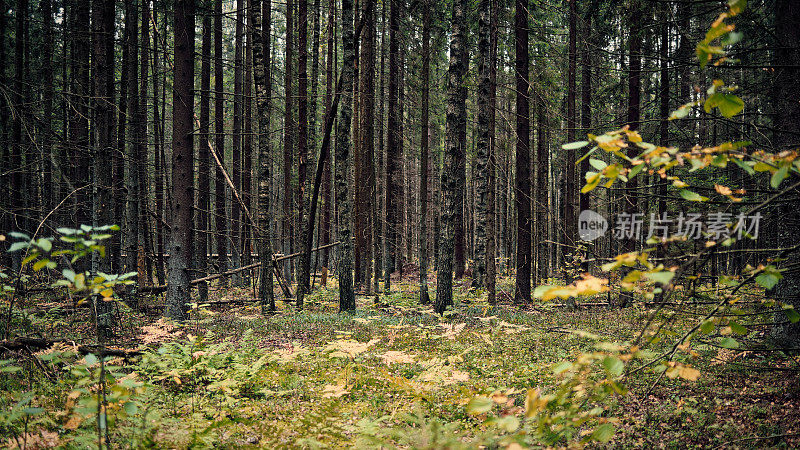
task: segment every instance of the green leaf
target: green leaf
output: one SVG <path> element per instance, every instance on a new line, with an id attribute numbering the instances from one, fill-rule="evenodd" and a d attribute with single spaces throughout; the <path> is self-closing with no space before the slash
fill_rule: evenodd
<path id="1" fill-rule="evenodd" d="M 766 272 L 757 276 L 755 280 L 757 283 L 766 289 L 772 289 L 778 282 L 782 277 L 780 273 L 774 272 Z"/>
<path id="2" fill-rule="evenodd" d="M 491 398 L 484 396 L 478 396 L 473 398 L 467 403 L 466 409 L 468 413 L 474 415 L 478 415 L 486 413 L 490 411 L 494 403 Z"/>
<path id="3" fill-rule="evenodd" d="M 739 167 L 750 175 L 754 175 L 755 171 L 752 166 L 748 165 L 747 162 L 744 161 L 738 158 L 731 158 L 731 162 L 732 161 L 739 166 Z"/>
<path id="4" fill-rule="evenodd" d="M 634 178 L 637 174 L 641 172 L 645 165 L 646 164 L 642 163 L 641 164 L 634 166 L 630 171 L 628 175 L 628 179 L 630 179 Z"/>
<path id="5" fill-rule="evenodd" d="M 13 252 L 18 251 L 22 249 L 28 248 L 30 244 L 30 243 L 26 241 L 24 242 L 16 242 L 12 244 L 11 245 L 8 250 L 8 252 Z"/>
<path id="6" fill-rule="evenodd" d="M 575 141 L 577 142 L 573 142 L 566 144 L 562 145 L 562 149 L 567 150 L 573 150 L 582 148 L 588 145 L 589 145 L 589 141 Z"/>
<path id="7" fill-rule="evenodd" d="M 52 243 L 49 239 L 43 238 L 41 238 L 36 241 L 37 246 L 45 252 L 50 252 L 52 248 Z"/>
<path id="8" fill-rule="evenodd" d="M 739 348 L 740 345 L 738 341 L 730 337 L 724 337 L 720 342 L 720 346 L 724 348 L 730 349 L 734 349 Z"/>
<path id="9" fill-rule="evenodd" d="M 700 195 L 692 191 L 686 190 L 687 189 L 683 189 L 678 193 L 686 200 L 691 201 L 695 201 L 700 202 L 709 200 L 708 199 L 708 198 Z"/>
<path id="10" fill-rule="evenodd" d="M 734 45 L 739 42 L 743 39 L 743 33 L 739 32 L 732 31 L 725 36 L 721 39 L 721 43 L 726 46 Z"/>
<path id="11" fill-rule="evenodd" d="M 601 171 L 607 167 L 607 163 L 601 160 L 592 158 L 589 161 L 590 165 L 594 168 L 599 171 Z"/>
<path id="12" fill-rule="evenodd" d="M 51 261 L 47 259 L 42 259 L 33 264 L 33 270 L 37 272 L 48 265 Z M 52 266 L 55 266 L 54 262 Z"/>
<path id="13" fill-rule="evenodd" d="M 621 375 L 624 369 L 624 363 L 619 359 L 613 356 L 609 355 L 604 358 L 602 362 L 604 367 L 611 375 L 616 376 Z"/>
<path id="14" fill-rule="evenodd" d="M 74 271 L 70 269 L 63 269 L 62 274 L 65 278 L 71 282 L 74 282 L 75 276 L 76 275 Z"/>
<path id="15" fill-rule="evenodd" d="M 771 177 L 770 183 L 773 189 L 778 189 L 781 183 L 788 175 L 789 165 L 784 165 L 777 170 Z"/>
<path id="16" fill-rule="evenodd" d="M 712 320 L 707 320 L 702 323 L 700 327 L 700 331 L 705 334 L 709 334 L 714 331 L 715 326 Z"/>
<path id="17" fill-rule="evenodd" d="M 31 240 L 31 237 L 26 234 L 19 232 L 13 231 L 8 233 L 8 236 L 17 239 L 29 241 Z"/>
<path id="18" fill-rule="evenodd" d="M 784 312 L 786 315 L 789 321 L 793 323 L 797 323 L 800 319 L 800 313 L 797 312 L 792 305 L 784 304 L 783 306 Z"/>
<path id="19" fill-rule="evenodd" d="M 710 113 L 712 109 L 716 107 L 724 117 L 729 118 L 737 114 L 742 111 L 744 107 L 744 103 L 741 98 L 733 94 L 727 93 L 721 93 L 717 92 L 707 98 L 704 104 L 704 108 L 707 113 Z"/>
<path id="20" fill-rule="evenodd" d="M 513 415 L 509 415 L 496 420 L 496 423 L 498 427 L 504 430 L 509 433 L 513 433 L 515 431 L 519 428 L 520 422 L 518 418 Z"/>
<path id="21" fill-rule="evenodd" d="M 610 423 L 606 423 L 599 426 L 592 432 L 591 437 L 594 440 L 602 443 L 606 443 L 612 438 L 616 431 L 614 425 Z"/>
<path id="22" fill-rule="evenodd" d="M 748 329 L 737 322 L 731 321 L 729 324 L 733 332 L 739 335 L 747 335 L 749 331 L 748 330 Z"/>
<path id="23" fill-rule="evenodd" d="M 663 271 L 655 272 L 645 272 L 644 275 L 649 279 L 660 284 L 665 285 L 669 284 L 675 274 L 674 272 L 667 270 Z"/>

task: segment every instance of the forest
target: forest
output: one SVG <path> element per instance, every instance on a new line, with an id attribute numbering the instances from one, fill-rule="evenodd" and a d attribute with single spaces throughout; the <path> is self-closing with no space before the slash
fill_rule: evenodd
<path id="1" fill-rule="evenodd" d="M 790 0 L 0 0 L 0 448 L 388 448 L 441 449 L 602 448 L 788 448 L 800 446 L 800 258 L 800 6 Z"/>

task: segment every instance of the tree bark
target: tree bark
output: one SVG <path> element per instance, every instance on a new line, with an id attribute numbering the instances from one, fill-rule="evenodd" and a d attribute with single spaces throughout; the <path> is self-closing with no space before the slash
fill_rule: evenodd
<path id="1" fill-rule="evenodd" d="M 223 36 L 222 19 L 222 6 L 223 0 L 216 0 L 214 6 L 214 38 L 215 70 L 214 77 L 215 85 L 214 89 L 215 107 L 214 119 L 215 123 L 215 144 L 214 148 L 221 161 L 225 161 L 224 107 L 224 95 L 223 54 L 222 40 Z M 222 169 L 218 165 L 215 174 L 215 231 L 217 259 L 217 272 L 225 272 L 228 268 L 228 221 L 226 191 L 227 187 Z M 222 287 L 227 283 L 227 278 L 221 278 L 219 282 Z"/>
<path id="2" fill-rule="evenodd" d="M 402 0 L 390 0 L 389 32 L 389 70 L 386 168 L 386 215 L 384 289 L 387 294 L 391 291 L 391 273 L 395 271 L 396 255 L 399 250 L 398 245 L 399 230 L 402 225 L 402 219 L 399 213 L 400 203 L 400 183 L 401 145 L 400 124 L 401 118 L 399 108 L 399 83 L 400 9 Z"/>
<path id="3" fill-rule="evenodd" d="M 465 76 L 467 72 L 467 57 L 466 0 L 454 0 L 452 14 L 452 33 L 450 43 L 450 57 L 448 73 L 446 132 L 447 140 L 441 176 L 441 187 L 444 201 L 440 213 L 440 239 L 437 257 L 437 294 L 433 308 L 441 315 L 448 306 L 453 304 L 453 276 L 454 242 L 456 238 L 456 222 L 460 216 L 457 210 L 463 203 L 463 194 L 458 191 L 464 186 L 459 182 L 461 166 L 460 162 L 464 157 L 462 130 L 466 125 L 466 107 L 465 103 L 466 91 Z"/>
<path id="4" fill-rule="evenodd" d="M 531 268 L 531 242 L 530 227 L 531 205 L 529 194 L 530 190 L 529 107 L 529 89 L 528 76 L 529 72 L 528 41 L 529 36 L 528 19 L 528 0 L 516 0 L 515 19 L 515 37 L 516 121 L 516 170 L 514 203 L 517 215 L 517 225 L 516 276 L 514 301 L 518 304 L 531 302 L 530 272 Z"/>
<path id="5" fill-rule="evenodd" d="M 271 91 L 272 87 L 271 76 L 271 55 L 270 51 L 271 37 L 271 0 L 267 0 L 262 4 L 261 0 L 252 0 L 251 15 L 253 27 L 253 42 L 254 78 L 256 89 L 256 101 L 258 120 L 258 147 L 259 155 L 258 178 L 258 216 L 259 226 L 263 230 L 258 241 L 258 249 L 261 266 L 259 290 L 259 297 L 262 313 L 275 311 L 275 307 L 273 287 L 273 273 L 270 265 L 272 254 L 271 241 L 272 219 L 270 191 L 272 156 L 270 136 Z"/>
<path id="6" fill-rule="evenodd" d="M 195 0 L 176 0 L 174 11 L 174 20 L 175 48 L 174 53 L 175 75 L 173 94 L 173 143 L 172 166 L 173 183 L 170 222 L 170 256 L 168 262 L 169 273 L 164 315 L 174 320 L 183 320 L 187 318 L 190 298 L 190 281 L 189 270 L 192 258 L 193 211 L 193 106 L 195 18 Z"/>
<path id="7" fill-rule="evenodd" d="M 209 217 L 210 201 L 210 157 L 207 143 L 210 142 L 210 108 L 211 51 L 213 30 L 212 25 L 212 16 L 208 11 L 203 14 L 201 54 L 200 107 L 200 117 L 198 159 L 198 185 L 195 244 L 195 259 L 200 276 L 208 275 L 208 267 L 209 231 L 210 227 Z M 208 284 L 204 282 L 198 286 L 199 299 L 200 303 L 205 303 L 208 299 Z"/>
<path id="8" fill-rule="evenodd" d="M 352 0 L 342 0 L 341 4 L 342 16 L 342 39 L 343 57 L 342 78 L 343 82 L 341 107 L 337 124 L 336 143 L 336 200 L 339 208 L 338 221 L 339 228 L 338 239 L 341 243 L 339 247 L 339 301 L 340 311 L 353 311 L 356 307 L 352 270 L 353 258 L 351 236 L 352 210 L 349 189 L 349 177 L 351 162 L 351 129 L 354 78 L 355 52 L 356 45 L 353 27 L 353 5 Z"/>
<path id="9" fill-rule="evenodd" d="M 426 305 L 430 303 L 428 288 L 428 247 L 427 243 L 428 231 L 428 170 L 430 131 L 429 125 L 430 61 L 431 0 L 426 0 L 424 4 L 422 39 L 422 84 L 421 115 L 420 168 L 420 183 L 419 187 L 420 197 L 419 244 L 419 273 L 420 303 Z"/>
<path id="10" fill-rule="evenodd" d="M 236 4 L 234 56 L 234 98 L 232 128 L 232 179 L 236 190 L 241 193 L 242 163 L 241 153 L 242 147 L 242 127 L 243 105 L 242 91 L 243 87 L 243 49 L 244 27 L 244 0 L 237 0 Z M 241 267 L 240 245 L 241 241 L 241 231 L 243 220 L 243 215 L 239 203 L 231 200 L 231 223 L 230 242 L 231 262 L 233 267 Z M 233 285 L 240 285 L 241 276 L 236 273 L 232 278 Z"/>
<path id="11" fill-rule="evenodd" d="M 474 172 L 475 176 L 474 180 L 476 197 L 475 208 L 475 265 L 472 275 L 472 289 L 481 289 L 485 288 L 485 280 L 487 264 L 486 242 L 487 238 L 487 215 L 491 213 L 488 209 L 489 181 L 488 173 L 490 146 L 490 125 L 493 106 L 491 102 L 491 80 L 490 69 L 491 65 L 490 26 L 491 5 L 489 0 L 481 0 L 479 5 L 478 78 L 478 86 L 477 101 L 478 111 L 476 137 L 476 152 Z"/>
<path id="12" fill-rule="evenodd" d="M 299 260 L 298 277 L 298 285 L 296 302 L 297 308 L 302 308 L 304 296 L 310 291 L 310 246 L 305 247 L 308 234 L 313 232 L 313 228 L 309 229 L 305 227 L 308 211 L 307 197 L 308 187 L 308 160 L 309 156 L 308 147 L 308 74 L 307 70 L 308 52 L 308 21 L 307 0 L 299 0 L 298 23 L 298 45 L 299 49 L 298 66 L 298 140 L 297 144 L 298 162 L 298 197 L 299 233 L 298 240 L 302 253 Z"/>

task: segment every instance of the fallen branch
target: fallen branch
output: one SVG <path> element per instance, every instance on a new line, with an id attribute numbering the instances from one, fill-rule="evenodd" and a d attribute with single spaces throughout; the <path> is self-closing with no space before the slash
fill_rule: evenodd
<path id="1" fill-rule="evenodd" d="M 52 340 L 37 338 L 19 337 L 13 340 L 0 341 L 0 351 L 39 350 L 43 350 L 49 348 L 57 343 L 65 343 L 72 344 L 80 354 L 86 354 L 90 353 L 105 356 L 110 356 L 127 357 L 140 355 L 142 351 L 136 350 L 112 349 L 97 345 L 79 345 L 75 346 L 74 342 L 64 339 L 58 339 Z"/>

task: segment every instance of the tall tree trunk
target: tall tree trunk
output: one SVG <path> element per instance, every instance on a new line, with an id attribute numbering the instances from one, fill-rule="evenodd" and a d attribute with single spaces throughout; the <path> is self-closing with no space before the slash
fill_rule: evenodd
<path id="1" fill-rule="evenodd" d="M 271 229 L 272 221 L 270 191 L 272 157 L 270 143 L 270 111 L 272 83 L 271 78 L 271 55 L 270 51 L 271 35 L 271 0 L 267 0 L 262 4 L 261 0 L 251 0 L 251 14 L 253 37 L 254 78 L 256 89 L 256 101 L 258 120 L 258 145 L 259 155 L 258 178 L 258 220 L 261 231 L 258 242 L 258 250 L 261 266 L 260 270 L 259 299 L 261 303 L 262 314 L 275 310 L 273 286 L 273 272 L 270 266 L 272 254 L 271 239 Z"/>
<path id="2" fill-rule="evenodd" d="M 249 12 L 253 7 L 250 0 L 246 0 L 247 13 L 247 25 L 245 29 L 246 41 L 244 60 L 243 114 L 244 118 L 242 148 L 242 199 L 249 211 L 253 211 L 252 192 L 253 132 L 252 125 L 253 119 L 252 115 L 253 97 L 252 93 L 253 85 L 253 22 Z M 241 226 L 241 257 L 243 266 L 250 265 L 252 254 L 252 223 L 243 216 Z M 250 271 L 241 272 L 242 284 L 246 287 L 250 282 Z"/>
<path id="3" fill-rule="evenodd" d="M 139 272 L 140 282 L 143 275 L 138 269 L 140 243 L 138 194 L 139 184 L 138 180 L 139 151 L 140 129 L 138 123 L 140 117 L 139 108 L 139 82 L 138 73 L 139 49 L 138 40 L 139 36 L 138 25 L 139 9 L 137 0 L 133 0 L 129 11 L 130 19 L 129 23 L 131 31 L 128 40 L 129 64 L 124 70 L 128 71 L 128 85 L 127 126 L 133 141 L 132 145 L 127 145 L 125 163 L 126 213 L 126 227 L 124 227 L 124 244 L 126 256 L 125 265 L 125 272 Z"/>
<path id="4" fill-rule="evenodd" d="M 108 40 L 113 39 L 114 23 L 114 3 L 103 0 L 94 0 L 92 6 L 93 38 L 93 50 L 92 71 L 94 84 L 93 107 L 94 154 L 93 217 L 94 225 L 112 225 L 113 218 L 111 181 L 108 176 L 111 172 L 114 118 L 112 111 L 113 103 L 113 93 L 110 89 L 109 78 L 113 77 L 114 65 L 108 66 Z M 100 295 L 93 295 L 92 300 L 96 319 L 98 338 L 101 342 L 105 342 L 111 337 L 113 321 L 111 303 L 104 301 Z M 111 259 L 107 257 L 101 258 L 93 254 L 93 272 L 111 273 Z"/>
<path id="5" fill-rule="evenodd" d="M 339 246 L 339 301 L 340 311 L 350 311 L 355 310 L 356 305 L 353 287 L 352 270 L 353 259 L 351 238 L 352 210 L 349 189 L 349 177 L 351 162 L 351 129 L 354 77 L 354 71 L 356 46 L 353 19 L 353 5 L 352 0 L 342 0 L 341 4 L 342 16 L 342 40 L 343 56 L 342 79 L 343 86 L 341 108 L 337 124 L 336 143 L 336 200 L 339 208 L 338 220 L 339 230 L 338 234 Z"/>
<path id="6" fill-rule="evenodd" d="M 282 240 L 285 254 L 291 253 L 292 249 L 293 234 L 292 217 L 292 172 L 295 125 L 293 115 L 292 87 L 293 83 L 293 66 L 294 62 L 293 51 L 294 46 L 293 39 L 293 0 L 286 0 L 286 21 L 284 94 L 285 98 L 284 115 L 283 166 L 283 187 L 282 191 L 283 199 Z M 291 261 L 287 261 L 284 265 L 284 278 L 291 281 Z"/>
<path id="7" fill-rule="evenodd" d="M 517 225 L 516 278 L 514 302 L 518 304 L 531 302 L 530 272 L 531 268 L 531 243 L 530 228 L 531 204 L 529 194 L 530 190 L 529 109 L 529 85 L 528 81 L 529 67 L 528 44 L 529 33 L 528 22 L 528 0 L 516 0 L 515 15 L 515 46 L 516 112 L 516 170 L 514 203 L 517 215 Z"/>
<path id="8" fill-rule="evenodd" d="M 487 215 L 493 213 L 488 210 L 487 199 L 489 192 L 489 178 L 488 173 L 490 146 L 490 125 L 493 106 L 491 102 L 491 82 L 490 67 L 491 63 L 490 30 L 490 21 L 491 9 L 490 0 L 481 0 L 479 6 L 478 75 L 476 149 L 476 154 L 474 172 L 476 179 L 472 182 L 476 185 L 475 224 L 475 265 L 472 275 L 472 289 L 484 289 L 487 263 L 486 257 L 487 223 Z"/>
<path id="9" fill-rule="evenodd" d="M 165 207 L 164 172 L 167 168 L 161 163 L 164 159 L 164 149 L 162 137 L 164 132 L 161 112 L 159 107 L 162 86 L 166 88 L 160 81 L 161 65 L 159 57 L 158 43 L 155 39 L 153 43 L 152 62 L 153 92 L 153 121 L 155 157 L 154 162 L 155 168 L 154 172 L 155 178 L 154 195 L 155 193 L 156 239 L 156 276 L 159 285 L 166 284 L 164 247 L 164 233 Z M 158 16 L 157 11 L 153 10 L 153 25 L 154 37 L 158 35 L 157 20 Z M 205 240 L 205 233 L 202 233 Z"/>
<path id="10" fill-rule="evenodd" d="M 429 126 L 430 54 L 431 0 L 426 0 L 424 4 L 422 39 L 422 84 L 421 115 L 420 168 L 420 199 L 419 242 L 419 273 L 420 303 L 426 305 L 430 303 L 428 288 L 428 247 L 427 243 L 428 231 L 428 224 L 427 220 L 428 212 L 428 173 L 430 130 Z"/>
<path id="11" fill-rule="evenodd" d="M 490 59 L 489 63 L 490 85 L 490 107 L 488 173 L 487 209 L 488 213 L 486 225 L 486 258 L 487 264 L 485 285 L 487 292 L 487 301 L 491 304 L 496 304 L 496 264 L 495 259 L 497 251 L 496 212 L 496 128 L 497 88 L 498 32 L 499 6 L 497 0 L 491 0 L 490 39 Z"/>
<path id="12" fill-rule="evenodd" d="M 241 194 L 241 174 L 242 170 L 241 161 L 242 127 L 243 103 L 242 95 L 243 81 L 243 49 L 244 27 L 244 0 L 236 0 L 234 67 L 234 98 L 232 132 L 232 175 L 234 188 Z M 236 268 L 241 267 L 240 240 L 241 225 L 243 221 L 243 216 L 239 202 L 231 200 L 231 235 L 230 246 L 232 267 Z M 233 274 L 232 281 L 234 285 L 240 285 L 240 274 Z"/>
<path id="13" fill-rule="evenodd" d="M 577 92 L 577 23 L 576 0 L 568 0 L 568 20 L 569 26 L 568 49 L 567 111 L 567 143 L 576 141 L 577 121 L 576 96 Z M 566 260 L 569 254 L 574 253 L 575 249 L 577 230 L 577 220 L 576 203 L 577 199 L 575 157 L 576 150 L 566 150 L 564 164 L 566 187 L 564 195 L 564 231 L 562 251 Z M 572 274 L 565 264 L 563 273 L 566 284 L 572 282 Z M 570 307 L 574 306 L 574 301 L 568 298 L 567 303 Z"/>
<path id="14" fill-rule="evenodd" d="M 454 0 L 452 18 L 452 33 L 450 43 L 450 57 L 448 73 L 446 129 L 447 140 L 441 174 L 441 187 L 444 201 L 440 211 L 440 240 L 437 258 L 437 294 L 433 308 L 441 315 L 448 306 L 453 304 L 453 275 L 454 243 L 456 238 L 457 220 L 461 217 L 457 209 L 463 206 L 463 192 L 458 191 L 464 187 L 459 181 L 462 168 L 460 161 L 465 158 L 462 135 L 462 130 L 466 125 L 466 107 L 465 103 L 466 93 L 467 53 L 466 0 Z"/>
<path id="15" fill-rule="evenodd" d="M 140 277 L 140 282 L 148 285 L 152 283 L 152 260 L 149 256 L 152 252 L 152 238 L 149 225 L 148 190 L 148 173 L 147 169 L 148 155 L 148 123 L 147 116 L 149 49 L 149 27 L 150 17 L 149 0 L 142 0 L 141 40 L 140 44 L 141 54 L 139 62 L 140 68 L 139 80 L 140 84 L 138 110 L 136 116 L 136 165 L 138 185 L 137 191 L 139 246 L 139 255 L 138 266 Z"/>
<path id="16" fill-rule="evenodd" d="M 385 237 L 386 221 L 381 219 L 385 217 L 385 201 L 386 181 L 384 161 L 386 153 L 385 145 L 386 129 L 385 122 L 386 82 L 385 65 L 387 49 L 386 40 L 386 33 L 387 23 L 386 12 L 388 8 L 387 2 L 382 2 L 381 17 L 381 39 L 379 77 L 380 81 L 379 88 L 379 110 L 376 118 L 378 123 L 378 145 L 377 156 L 374 161 L 375 167 L 375 193 L 373 221 L 373 234 L 374 253 L 373 270 L 375 275 L 374 289 L 377 300 L 379 296 L 379 286 L 384 266 L 386 243 Z"/>
<path id="17" fill-rule="evenodd" d="M 126 0 L 124 5 L 125 15 L 125 28 L 123 34 L 122 48 L 123 48 L 120 82 L 120 93 L 118 101 L 117 134 L 117 143 L 113 158 L 112 176 L 114 208 L 114 217 L 119 221 L 123 221 L 126 209 L 125 176 L 126 137 L 128 94 L 128 81 L 130 61 L 130 42 L 132 31 L 132 16 L 131 11 L 132 7 L 131 0 Z M 127 251 L 127 242 L 124 237 L 126 233 L 115 233 L 111 241 L 113 260 L 113 269 L 121 274 L 127 264 L 127 257 L 123 265 L 122 252 L 123 245 Z M 127 223 L 123 223 L 123 230 L 127 230 Z"/>
<path id="18" fill-rule="evenodd" d="M 389 33 L 389 70 L 387 136 L 386 171 L 386 215 L 385 250 L 384 290 L 388 295 L 391 285 L 391 273 L 395 271 L 396 255 L 399 250 L 397 244 L 402 220 L 399 212 L 400 196 L 400 167 L 402 154 L 401 145 L 400 124 L 401 118 L 399 108 L 399 83 L 400 9 L 402 0 L 390 0 Z"/>
<path id="19" fill-rule="evenodd" d="M 592 122 L 592 112 L 591 108 L 592 88 L 592 53 L 590 45 L 592 41 L 592 15 L 595 11 L 587 10 L 584 15 L 583 30 L 583 44 L 581 86 L 581 127 L 584 134 L 591 132 Z M 581 162 L 576 188 L 582 186 L 585 175 L 590 170 L 589 158 L 584 158 Z M 590 209 L 590 196 L 587 192 L 586 194 L 579 194 L 580 198 L 579 203 L 579 212 Z"/>
<path id="20" fill-rule="evenodd" d="M 210 140 L 210 96 L 212 28 L 212 16 L 207 10 L 203 16 L 201 54 L 200 107 L 200 118 L 198 152 L 198 185 L 195 246 L 195 258 L 200 277 L 206 276 L 208 272 L 208 259 L 210 223 L 209 219 L 210 199 L 210 157 L 208 148 Z M 208 301 L 208 285 L 205 281 L 198 285 L 199 300 L 201 304 Z"/>
<path id="21" fill-rule="evenodd" d="M 628 83 L 627 124 L 632 131 L 639 128 L 641 112 L 640 108 L 641 82 L 641 21 L 639 0 L 631 0 L 630 21 Z M 637 179 L 633 178 L 626 183 L 623 197 L 624 213 L 629 214 L 636 214 L 638 206 Z M 621 292 L 619 298 L 619 306 L 626 307 L 633 299 L 631 292 Z M 632 238 L 624 241 L 623 252 L 632 252 L 636 250 L 637 241 Z M 628 157 L 637 157 L 638 149 L 632 145 L 628 150 Z"/>
<path id="22" fill-rule="evenodd" d="M 800 29 L 797 25 L 800 18 L 800 11 L 795 2 L 787 0 L 776 0 L 775 5 L 776 18 L 775 23 L 775 34 L 777 41 L 777 47 L 773 57 L 776 66 L 773 84 L 775 130 L 773 139 L 778 151 L 792 148 L 796 149 L 800 143 L 800 49 L 797 44 L 800 40 Z M 800 205 L 797 199 L 800 194 L 796 189 L 790 195 L 794 197 L 791 201 L 783 204 L 776 213 L 781 225 L 777 238 L 780 247 L 785 247 L 797 241 L 797 237 L 800 232 Z M 783 273 L 783 277 L 769 294 L 782 301 L 797 299 L 800 294 L 800 274 L 796 268 L 800 261 L 800 256 L 796 251 L 780 263 Z M 800 341 L 800 322 L 787 323 L 787 316 L 783 313 L 778 313 L 775 318 L 777 323 L 783 323 L 774 329 L 774 335 L 781 346 L 788 347 L 796 347 Z"/>
<path id="23" fill-rule="evenodd" d="M 327 117 L 330 113 L 333 91 L 335 83 L 334 78 L 334 50 L 336 43 L 334 38 L 335 30 L 335 0 L 329 0 L 328 9 L 327 41 L 326 70 L 325 117 Z M 323 208 L 321 226 L 322 230 L 321 235 L 321 244 L 326 245 L 331 242 L 332 200 L 332 186 L 331 181 L 333 168 L 333 164 L 329 164 L 323 174 Z M 322 253 L 322 266 L 326 269 L 329 265 L 329 255 L 330 251 L 327 247 Z"/>
<path id="24" fill-rule="evenodd" d="M 214 56 L 215 60 L 214 67 L 214 102 L 215 142 L 214 149 L 221 162 L 225 163 L 224 104 L 225 100 L 224 89 L 223 35 L 222 18 L 222 6 L 223 0 L 216 0 L 214 6 Z M 228 223 L 226 191 L 227 187 L 222 169 L 217 165 L 215 173 L 215 235 L 217 258 L 217 272 L 222 273 L 228 270 Z M 224 277 L 218 282 L 222 286 L 226 285 L 228 280 Z"/>
<path id="25" fill-rule="evenodd" d="M 356 180 L 355 225 L 355 276 L 356 284 L 360 282 L 365 284 L 368 291 L 371 287 L 370 273 L 372 268 L 370 255 L 372 248 L 372 225 L 373 193 L 375 182 L 373 169 L 374 147 L 374 110 L 375 90 L 374 86 L 375 68 L 375 16 L 374 9 L 370 8 L 370 12 L 365 18 L 359 68 L 360 83 L 359 94 L 360 99 L 359 134 L 360 144 L 357 149 L 355 157 L 357 179 Z"/>
<path id="26" fill-rule="evenodd" d="M 308 23 L 307 0 L 299 0 L 298 15 L 298 45 L 299 49 L 298 66 L 298 140 L 297 144 L 298 160 L 298 199 L 299 231 L 298 240 L 301 252 L 298 271 L 297 307 L 302 309 L 304 296 L 309 291 L 310 281 L 310 249 L 304 247 L 309 233 L 313 233 L 313 229 L 306 229 L 305 225 L 308 215 L 308 206 L 307 202 L 308 182 L 307 178 L 308 166 L 308 76 L 307 68 L 308 54 Z"/>
<path id="27" fill-rule="evenodd" d="M 42 189 L 44 214 L 47 214 L 55 206 L 53 194 L 53 167 L 52 163 L 54 156 L 52 150 L 52 133 L 54 82 L 52 62 L 53 56 L 53 20 L 51 0 L 41 0 L 40 6 L 42 21 L 42 64 L 41 68 L 43 112 L 41 145 L 42 149 L 41 162 L 41 171 L 43 179 Z M 0 154 L 0 164 L 3 163 L 2 154 Z M 0 126 L 5 130 L 5 121 Z M 103 175 L 108 177 L 109 171 Z M 5 15 L 5 9 L 2 14 Z M 1 41 L 0 45 L 4 45 Z"/>
<path id="28" fill-rule="evenodd" d="M 175 48 L 174 52 L 175 76 L 173 92 L 173 143 L 172 166 L 173 183 L 170 222 L 170 256 L 168 262 L 169 271 L 164 316 L 176 320 L 184 320 L 188 313 L 187 305 L 190 300 L 190 280 L 189 271 L 192 258 L 193 213 L 193 106 L 195 18 L 195 0 L 176 0 L 174 11 L 174 20 Z"/>
<path id="29" fill-rule="evenodd" d="M 1 101 L 0 106 L 0 166 L 5 167 L 12 168 L 11 161 L 11 150 L 8 138 L 8 123 L 10 111 L 10 107 L 6 101 Z M 7 65 L 5 48 L 6 44 L 6 13 L 8 6 L 5 0 L 0 0 L 0 5 L 3 9 L 0 15 L 0 85 L 6 86 L 8 82 L 6 71 Z M 0 174 L 0 208 L 13 212 L 11 189 L 12 189 L 11 182 L 12 175 L 3 170 Z M 0 226 L 4 230 L 11 230 L 13 222 L 13 214 L 9 213 L 0 216 Z M 6 250 L 5 246 L 0 245 L 0 264 L 10 265 L 11 259 L 11 255 Z"/>
<path id="30" fill-rule="evenodd" d="M 466 269 L 465 197 L 466 187 L 466 151 L 467 147 L 466 134 L 467 129 L 466 124 L 467 119 L 466 110 L 467 87 L 465 78 L 468 72 L 469 59 L 468 54 L 468 42 L 467 38 L 468 30 L 466 23 L 467 8 L 465 5 L 460 20 L 464 23 L 454 26 L 454 33 L 457 26 L 463 28 L 463 44 L 459 52 L 462 79 L 460 83 L 458 94 L 457 113 L 461 119 L 457 124 L 458 152 L 454 161 L 456 181 L 454 204 L 454 266 L 455 278 L 459 279 L 463 277 Z M 452 297 L 449 302 L 452 304 Z"/>

